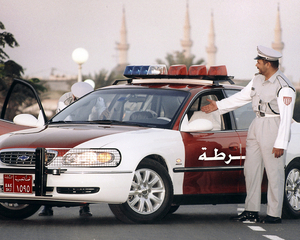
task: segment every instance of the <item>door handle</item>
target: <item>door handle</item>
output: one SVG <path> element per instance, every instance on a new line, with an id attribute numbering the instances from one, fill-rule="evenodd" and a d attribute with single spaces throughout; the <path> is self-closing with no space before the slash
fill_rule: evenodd
<path id="1" fill-rule="evenodd" d="M 229 150 L 234 151 L 238 151 L 239 149 L 239 144 L 235 142 L 233 144 L 232 142 L 229 146 Z"/>

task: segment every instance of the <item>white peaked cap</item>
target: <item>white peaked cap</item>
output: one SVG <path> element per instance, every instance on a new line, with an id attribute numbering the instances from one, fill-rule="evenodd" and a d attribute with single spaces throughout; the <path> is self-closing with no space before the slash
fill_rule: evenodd
<path id="1" fill-rule="evenodd" d="M 79 98 L 94 90 L 92 86 L 88 83 L 84 82 L 78 82 L 74 84 L 73 84 L 71 88 L 71 91 L 73 95 L 77 98 Z"/>
<path id="2" fill-rule="evenodd" d="M 258 56 L 254 59 L 258 60 L 259 59 L 264 59 L 268 61 L 276 61 L 283 56 L 282 55 L 280 52 L 279 52 L 271 48 L 266 47 L 259 45 L 257 48 Z"/>

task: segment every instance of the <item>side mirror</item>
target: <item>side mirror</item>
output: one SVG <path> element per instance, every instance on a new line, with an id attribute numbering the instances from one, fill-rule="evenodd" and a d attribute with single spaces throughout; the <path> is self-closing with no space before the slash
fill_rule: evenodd
<path id="1" fill-rule="evenodd" d="M 196 119 L 190 122 L 188 122 L 187 116 L 186 114 L 181 125 L 181 131 L 186 132 L 196 132 L 211 131 L 213 128 L 213 124 L 210 120 L 204 119 Z"/>
<path id="2" fill-rule="evenodd" d="M 15 124 L 27 126 L 32 127 L 39 127 L 43 126 L 45 121 L 44 120 L 43 115 L 42 117 L 41 111 L 37 120 L 33 115 L 29 114 L 20 114 L 15 116 L 13 120 L 13 121 Z"/>

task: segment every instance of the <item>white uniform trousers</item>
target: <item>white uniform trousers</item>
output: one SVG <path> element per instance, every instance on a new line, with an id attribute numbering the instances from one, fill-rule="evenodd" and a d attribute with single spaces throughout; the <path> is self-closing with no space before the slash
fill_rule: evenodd
<path id="1" fill-rule="evenodd" d="M 277 135 L 280 122 L 280 116 L 276 117 L 256 117 L 251 124 L 248 131 L 246 150 L 246 158 L 244 166 L 244 172 L 246 185 L 247 195 L 245 203 L 245 210 L 250 211 L 260 211 L 261 199 L 261 186 L 264 170 L 265 167 L 268 180 L 268 188 L 267 199 L 268 203 L 267 208 L 267 214 L 274 217 L 281 217 L 284 191 L 284 172 L 285 154 L 279 158 L 275 158 L 272 151 Z"/>

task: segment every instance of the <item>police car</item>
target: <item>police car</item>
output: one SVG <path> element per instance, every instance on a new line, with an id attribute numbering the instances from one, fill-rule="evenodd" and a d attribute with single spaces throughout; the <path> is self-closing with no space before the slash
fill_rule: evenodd
<path id="1" fill-rule="evenodd" d="M 99 89 L 81 98 L 47 121 L 41 109 L 39 119 L 27 114 L 19 114 L 13 119 L 16 124 L 34 127 L 0 136 L 0 216 L 11 219 L 22 219 L 33 215 L 42 205 L 65 206 L 76 206 L 86 203 L 108 203 L 110 208 L 118 219 L 125 222 L 148 223 L 156 221 L 177 210 L 180 205 L 191 204 L 209 204 L 244 203 L 246 194 L 243 167 L 245 156 L 247 129 L 255 116 L 250 104 L 221 116 L 217 111 L 209 114 L 202 113 L 200 108 L 208 103 L 208 99 L 217 100 L 229 97 L 243 88 L 233 85 L 233 77 L 227 76 L 226 66 L 213 66 L 207 71 L 205 66 L 195 65 L 188 68 L 184 65 L 174 65 L 168 69 L 163 65 L 131 65 L 126 67 L 124 75 L 128 79 L 115 81 L 114 85 Z M 287 156 L 284 214 L 293 217 L 300 217 L 300 152 L 298 146 L 300 130 L 299 124 L 295 122 L 292 126 L 292 137 Z M 262 203 L 266 202 L 267 181 L 265 176 L 262 185 Z"/>

